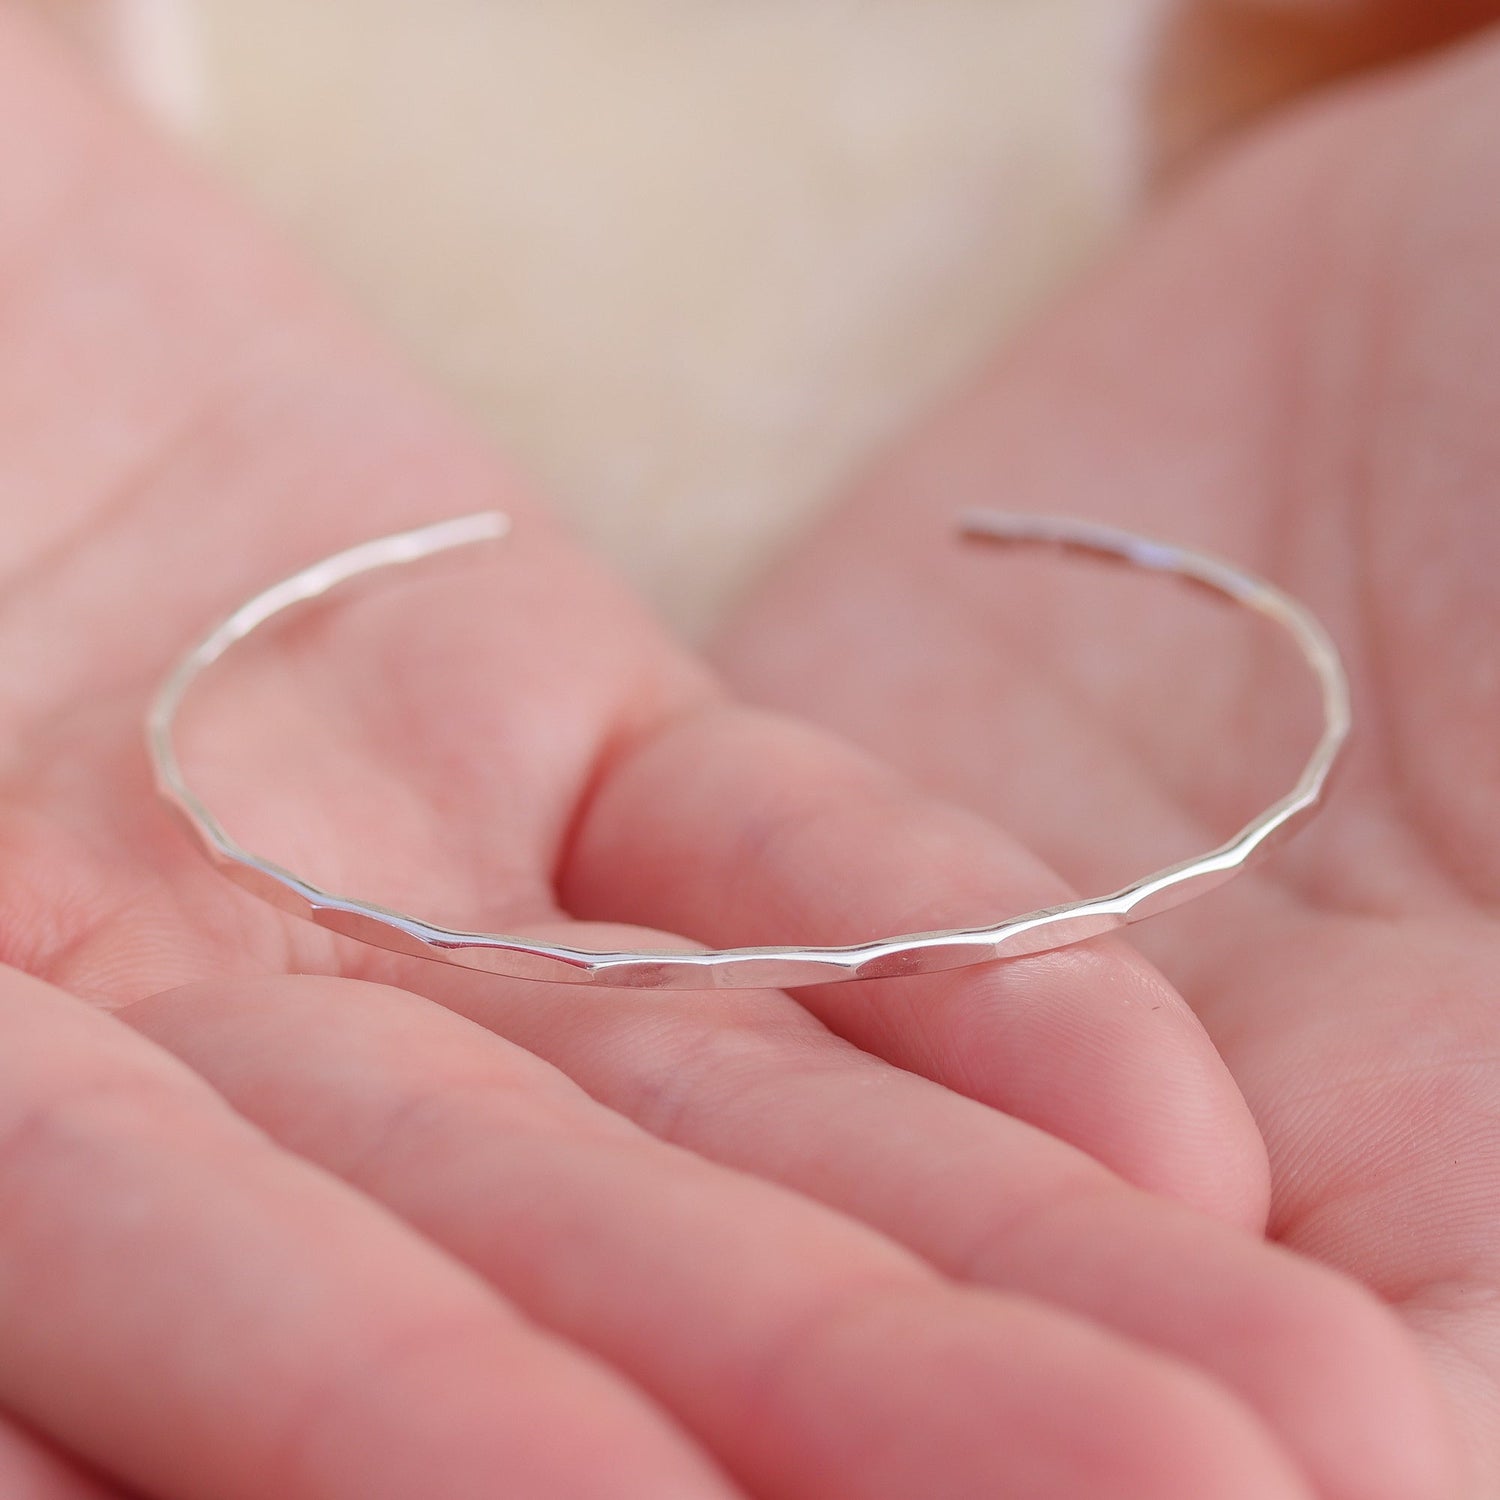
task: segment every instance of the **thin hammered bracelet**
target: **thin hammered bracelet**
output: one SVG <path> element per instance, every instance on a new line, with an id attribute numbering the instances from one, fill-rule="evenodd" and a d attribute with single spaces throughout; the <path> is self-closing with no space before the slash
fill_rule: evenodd
<path id="1" fill-rule="evenodd" d="M 484 512 L 369 541 L 308 567 L 249 600 L 192 647 L 160 688 L 149 711 L 146 737 L 159 791 L 224 874 L 260 898 L 336 933 L 381 948 L 508 977 L 539 981 L 664 990 L 783 988 L 931 973 L 1026 956 L 1076 944 L 1185 903 L 1222 885 L 1316 814 L 1349 732 L 1351 719 L 1347 678 L 1337 651 L 1320 622 L 1300 602 L 1251 574 L 1206 554 L 1098 524 L 1062 518 L 975 512 L 962 518 L 961 535 L 979 543 L 1052 547 L 1099 556 L 1197 583 L 1275 622 L 1292 637 L 1320 686 L 1324 721 L 1322 735 L 1294 788 L 1221 847 L 1145 877 L 1105 897 L 1057 905 L 982 927 L 907 935 L 842 947 L 766 947 L 708 951 L 599 951 L 531 942 L 521 937 L 453 930 L 404 913 L 326 891 L 237 843 L 188 785 L 178 762 L 172 730 L 183 700 L 199 675 L 269 620 L 362 575 L 505 537 L 510 523 L 500 512 Z"/>

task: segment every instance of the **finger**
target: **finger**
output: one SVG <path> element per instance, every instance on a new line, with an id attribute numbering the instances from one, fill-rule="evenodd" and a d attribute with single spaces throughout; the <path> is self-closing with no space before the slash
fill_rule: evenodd
<path id="1" fill-rule="evenodd" d="M 834 1036 L 781 996 L 751 993 L 685 997 L 549 990 L 406 960 L 403 970 L 448 1005 L 557 1064 L 596 1097 L 658 1134 L 705 1156 L 793 1187 L 883 1231 L 953 1276 L 1061 1307 L 1212 1374 L 1260 1415 L 1326 1495 L 1344 1500 L 1397 1500 L 1443 1493 L 1452 1447 L 1438 1416 L 1425 1368 L 1390 1314 L 1355 1285 L 1226 1226 L 1127 1187 L 1079 1151 L 1038 1130 L 869 1056 Z M 638 932 L 592 934 L 605 944 L 640 942 Z"/>
<path id="2" fill-rule="evenodd" d="M 0 1306 L 0 1400 L 18 1416 L 121 1479 L 172 1500 L 372 1500 L 383 1496 L 492 1496 L 498 1474 L 516 1495 L 724 1498 L 728 1492 L 684 1438 L 611 1373 L 526 1326 L 481 1283 L 343 1186 L 272 1148 L 185 1071 L 120 1025 L 19 974 L 5 973 L 0 994 Z"/>
<path id="3" fill-rule="evenodd" d="M 864 757 L 790 721 L 744 711 L 717 711 L 681 719 L 612 766 L 578 825 L 560 880 L 563 901 L 577 915 L 666 927 L 717 945 L 856 942 L 888 934 L 986 923 L 1053 903 L 1066 895 L 1058 879 L 1015 844 L 979 820 L 925 799 Z M 1268 1191 L 1264 1149 L 1238 1090 L 1189 1008 L 1130 948 L 1099 941 L 1039 957 L 948 974 L 812 989 L 798 997 L 825 1023 L 856 1044 L 1074 1143 L 1131 1181 L 1244 1225 L 1263 1225 Z"/>
<path id="4" fill-rule="evenodd" d="M 123 1493 L 85 1470 L 50 1445 L 11 1422 L 0 1419 L 0 1494 L 8 1500 L 125 1500 Z"/>
<path id="5" fill-rule="evenodd" d="M 130 1007 L 130 1021 L 183 1057 L 285 1144 L 349 1178 L 460 1255 L 540 1320 L 595 1348 L 685 1418 L 754 1494 L 800 1500 L 922 1495 L 1071 1497 L 1095 1491 L 1103 1475 L 1112 1496 L 1278 1495 L 1302 1489 L 1249 1418 L 1203 1379 L 1035 1304 L 957 1289 L 867 1229 L 798 1197 L 662 1144 L 605 1110 L 550 1068 L 455 1016 L 398 991 L 341 981 L 309 980 L 290 986 L 244 983 L 178 991 Z"/>

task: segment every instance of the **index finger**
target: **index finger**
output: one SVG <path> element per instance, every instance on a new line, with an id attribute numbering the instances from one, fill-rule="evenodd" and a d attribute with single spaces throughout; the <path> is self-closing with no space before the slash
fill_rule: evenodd
<path id="1" fill-rule="evenodd" d="M 579 916 L 663 927 L 713 944 L 840 943 L 983 922 L 1050 904 L 1066 894 L 1061 880 L 998 828 L 929 798 L 856 750 L 790 720 L 747 710 L 711 710 L 677 720 L 622 755 L 602 779 L 575 832 L 560 880 L 564 901 Z M 941 974 L 804 990 L 798 998 L 827 1025 L 861 1047 L 1029 1122 L 1083 1149 L 1137 1185 L 1181 1199 L 1223 1218 L 1260 1228 L 1268 1205 L 1268 1170 L 1262 1143 L 1243 1098 L 1196 1017 L 1180 996 L 1125 943 L 1100 941 L 1036 957 Z"/>

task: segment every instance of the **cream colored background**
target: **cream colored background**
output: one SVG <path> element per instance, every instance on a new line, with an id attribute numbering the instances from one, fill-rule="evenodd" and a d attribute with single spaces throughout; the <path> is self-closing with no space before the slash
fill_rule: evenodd
<path id="1" fill-rule="evenodd" d="M 698 633 L 804 514 L 838 490 L 876 446 L 993 346 L 1021 311 L 1078 261 L 1113 217 L 1131 172 L 1123 70 L 1134 7 L 1124 0 L 91 0 L 37 0 L 94 14 L 96 32 L 147 95 L 201 139 L 429 369 L 468 402 L 540 488 L 684 630 Z"/>

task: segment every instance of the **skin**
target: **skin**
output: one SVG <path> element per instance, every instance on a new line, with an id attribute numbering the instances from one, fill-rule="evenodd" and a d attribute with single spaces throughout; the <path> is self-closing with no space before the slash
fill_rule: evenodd
<path id="1" fill-rule="evenodd" d="M 218 881 L 152 801 L 139 735 L 147 695 L 184 641 L 264 582 L 362 537 L 500 502 L 517 521 L 504 552 L 309 614 L 208 685 L 183 734 L 189 772 L 244 841 L 326 883 L 465 923 L 545 932 L 596 945 L 665 941 L 622 920 L 704 941 L 855 937 L 1054 899 L 1062 883 L 1008 832 L 934 799 L 826 733 L 739 704 L 554 531 L 512 478 L 243 217 L 78 78 L 8 11 L 0 13 L 0 665 L 0 1328 L 0 1488 L 24 1500 L 130 1493 L 169 1500 L 382 1500 L 386 1497 L 942 1497 L 1404 1500 L 1453 1492 L 1452 1445 L 1414 1343 L 1374 1296 L 1263 1239 L 1269 1164 L 1240 1091 L 1182 997 L 1129 946 L 1109 943 L 987 971 L 808 994 L 620 995 L 497 982 L 340 943 Z"/>
<path id="2" fill-rule="evenodd" d="M 1357 694 L 1358 740 L 1327 817 L 1258 873 L 1208 902 L 1136 930 L 1141 944 L 1190 1000 L 1243 1088 L 1270 1148 L 1273 1241 L 1361 1281 L 1401 1316 L 1436 1374 L 1463 1454 L 1462 1495 L 1500 1493 L 1500 761 L 1494 752 L 1500 717 L 1500 352 L 1500 42 L 1491 32 L 1458 49 L 1292 109 L 1202 164 L 1082 289 L 868 479 L 772 576 L 726 634 L 718 660 L 748 696 L 840 730 L 934 790 L 990 815 L 1088 890 L 1102 890 L 1220 839 L 1289 784 L 1315 725 L 1294 665 L 1256 630 L 1158 582 L 1122 580 L 1083 565 L 959 551 L 944 534 L 948 514 L 965 504 L 1082 514 L 1209 547 L 1269 574 L 1317 607 L 1346 650 Z M 1317 1399 L 1328 1410 L 1352 1397 L 1331 1385 Z"/>

